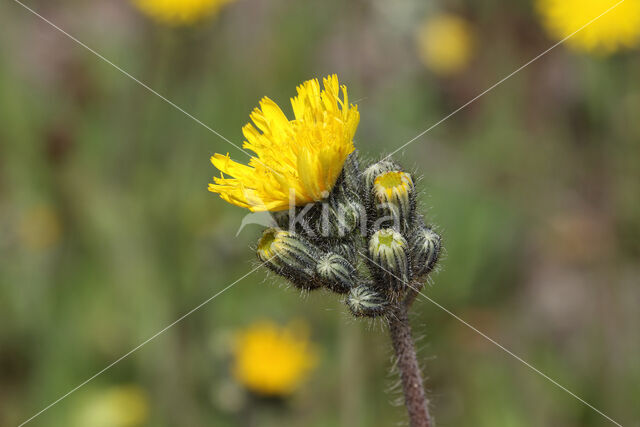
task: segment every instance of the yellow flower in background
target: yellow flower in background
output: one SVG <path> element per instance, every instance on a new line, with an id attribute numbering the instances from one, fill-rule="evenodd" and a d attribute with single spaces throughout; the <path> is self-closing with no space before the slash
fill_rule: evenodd
<path id="1" fill-rule="evenodd" d="M 254 324 L 237 335 L 234 348 L 234 355 L 233 374 L 236 380 L 255 393 L 268 396 L 285 396 L 293 392 L 317 362 L 317 353 L 308 339 L 308 331 L 304 324 L 292 324 L 286 327 L 281 327 L 269 321 L 263 321 Z"/>
<path id="2" fill-rule="evenodd" d="M 550 35 L 559 40 L 563 39 L 581 28 L 599 16 L 599 18 L 568 39 L 566 43 L 578 50 L 606 54 L 633 47 L 638 45 L 640 41 L 640 0 L 626 0 L 605 14 L 603 13 L 621 1 L 619 0 L 537 0 L 537 7 L 542 17 L 543 23 Z"/>
<path id="3" fill-rule="evenodd" d="M 52 206 L 43 204 L 32 207 L 24 213 L 20 219 L 18 226 L 18 236 L 21 243 L 25 248 L 32 250 L 43 250 L 55 245 L 59 240 L 62 233 L 62 227 L 58 215 Z"/>
<path id="4" fill-rule="evenodd" d="M 149 410 L 148 398 L 144 390 L 137 386 L 133 385 L 126 385 L 109 388 L 95 395 L 83 406 L 77 415 L 75 425 L 78 427 L 135 427 L 144 425 L 147 422 Z"/>
<path id="5" fill-rule="evenodd" d="M 133 0 L 135 5 L 144 13 L 159 21 L 173 25 L 188 25 L 217 14 L 222 7 L 233 0 Z"/>
<path id="6" fill-rule="evenodd" d="M 209 191 L 216 193 L 229 203 L 255 211 L 279 211 L 288 209 L 290 196 L 295 196 L 294 203 L 298 206 L 321 200 L 327 197 L 335 183 L 349 154 L 354 150 L 353 139 L 359 120 L 358 107 L 349 104 L 346 86 L 340 86 L 336 74 L 323 79 L 322 91 L 317 79 L 307 81 L 297 87 L 297 96 L 291 99 L 295 119 L 289 120 L 275 102 L 265 96 L 260 102 L 260 108 L 254 109 L 250 116 L 255 126 L 250 123 L 243 127 L 243 133 L 246 139 L 242 147 L 256 153 L 250 160 L 248 166 L 231 160 L 229 155 L 215 154 L 210 160 L 221 172 L 221 178 L 214 177 L 215 184 L 209 184 Z M 225 173 L 233 178 L 225 178 Z"/>
<path id="7" fill-rule="evenodd" d="M 419 57 L 425 66 L 436 74 L 446 76 L 455 74 L 465 69 L 471 60 L 473 51 L 473 38 L 471 29 L 467 21 L 456 15 L 443 13 L 428 18 L 422 23 L 417 32 L 416 39 Z"/>

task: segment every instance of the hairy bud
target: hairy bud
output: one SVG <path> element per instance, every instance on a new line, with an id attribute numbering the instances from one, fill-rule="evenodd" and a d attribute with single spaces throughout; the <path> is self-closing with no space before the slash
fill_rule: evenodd
<path id="1" fill-rule="evenodd" d="M 382 229 L 374 233 L 369 241 L 370 266 L 378 284 L 385 287 L 389 286 L 392 291 L 397 291 L 405 289 L 410 278 L 409 261 L 407 256 L 408 244 L 404 237 L 398 232 L 392 229 Z"/>
<path id="2" fill-rule="evenodd" d="M 381 293 L 367 285 L 359 285 L 359 286 L 352 288 L 346 299 L 346 303 L 352 314 L 357 317 L 377 317 L 385 314 L 389 306 L 389 303 Z"/>
<path id="3" fill-rule="evenodd" d="M 331 211 L 331 220 L 330 224 L 333 229 L 333 235 L 341 238 L 353 232 L 359 226 L 361 215 L 360 206 L 358 203 L 346 200 L 333 205 Z"/>
<path id="4" fill-rule="evenodd" d="M 439 256 L 441 245 L 441 237 L 431 229 L 423 224 L 420 224 L 413 232 L 410 240 L 411 244 L 412 261 L 412 267 L 413 271 L 416 276 L 422 276 L 429 273 L 435 265 Z"/>
<path id="5" fill-rule="evenodd" d="M 318 275 L 325 285 L 332 291 L 343 294 L 349 292 L 350 289 L 355 286 L 357 277 L 355 269 L 347 259 L 335 253 L 330 253 L 323 255 L 318 262 L 316 268 Z"/>
<path id="6" fill-rule="evenodd" d="M 348 260 L 351 264 L 355 266 L 357 262 L 357 249 L 355 245 L 355 242 L 351 241 L 340 241 L 335 243 L 331 246 L 331 250 L 335 252 Z"/>
<path id="7" fill-rule="evenodd" d="M 374 181 L 378 175 L 386 172 L 395 170 L 398 171 L 402 169 L 398 164 L 390 160 L 382 160 L 371 165 L 363 171 L 363 176 L 365 187 L 365 193 L 370 194 Z"/>
<path id="8" fill-rule="evenodd" d="M 356 192 L 359 190 L 361 181 L 361 173 L 358 160 L 357 150 L 354 150 L 347 158 L 344 164 L 343 168 L 342 175 L 338 180 L 342 179 L 348 190 Z"/>
<path id="9" fill-rule="evenodd" d="M 372 190 L 373 198 L 377 213 L 379 218 L 387 218 L 393 222 L 393 224 L 380 224 L 378 225 L 397 226 L 399 230 L 404 231 L 408 229 L 415 211 L 415 193 L 413 180 L 410 174 L 400 171 L 389 171 L 378 175 L 374 180 Z"/>
<path id="10" fill-rule="evenodd" d="M 315 289 L 321 285 L 315 276 L 317 261 L 319 257 L 319 252 L 318 248 L 295 233 L 274 228 L 267 228 L 264 232 L 258 244 L 257 251 L 258 258 L 265 263 L 268 268 L 291 281 L 293 284 L 302 289 Z"/>

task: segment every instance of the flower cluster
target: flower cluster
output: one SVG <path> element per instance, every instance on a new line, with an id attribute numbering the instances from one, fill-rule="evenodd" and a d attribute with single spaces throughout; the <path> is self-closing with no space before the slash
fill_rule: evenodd
<path id="1" fill-rule="evenodd" d="M 416 191 L 413 177 L 393 161 L 384 160 L 371 164 L 362 171 L 359 167 L 357 152 L 353 152 L 349 157 L 336 184 L 325 200 L 275 214 L 278 227 L 271 227 L 265 230 L 257 246 L 258 258 L 273 271 L 287 279 L 298 288 L 305 290 L 324 288 L 346 296 L 346 303 L 353 315 L 372 317 L 386 314 L 388 309 L 411 294 L 432 270 L 437 262 L 441 244 L 440 237 L 424 222 L 424 218 L 416 210 Z"/>
<path id="2" fill-rule="evenodd" d="M 270 269 L 304 291 L 324 288 L 346 296 L 346 304 L 354 315 L 373 317 L 387 314 L 389 309 L 404 299 L 412 298 L 437 261 L 441 245 L 440 238 L 417 211 L 415 177 L 387 158 L 371 164 L 362 169 L 352 140 L 359 120 L 357 106 L 349 104 L 346 87 L 339 85 L 336 75 L 324 79 L 322 91 L 317 80 L 310 80 L 298 87 L 298 95 L 292 99 L 295 119 L 289 120 L 274 102 L 265 97 L 251 116 L 255 126 L 248 124 L 243 130 L 247 140 L 243 146 L 257 154 L 246 166 L 235 162 L 227 156 L 216 154 L 211 160 L 223 174 L 208 188 L 230 203 L 256 211 L 272 211 L 275 225 L 265 230 L 257 245 L 257 257 Z"/>

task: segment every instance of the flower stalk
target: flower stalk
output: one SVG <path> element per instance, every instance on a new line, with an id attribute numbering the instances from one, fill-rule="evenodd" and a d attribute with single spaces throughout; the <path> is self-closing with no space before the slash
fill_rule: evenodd
<path id="1" fill-rule="evenodd" d="M 412 427 L 431 427 L 433 425 L 428 408 L 428 402 L 424 388 L 422 374 L 417 359 L 414 343 L 408 318 L 408 306 L 403 303 L 397 305 L 387 317 L 389 326 L 389 331 L 393 347 L 397 360 L 397 365 L 401 378 L 404 397 L 409 417 L 409 425 Z"/>

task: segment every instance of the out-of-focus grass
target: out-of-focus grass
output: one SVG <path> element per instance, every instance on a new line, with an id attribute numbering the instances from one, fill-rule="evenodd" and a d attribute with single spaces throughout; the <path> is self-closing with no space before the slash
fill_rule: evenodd
<path id="1" fill-rule="evenodd" d="M 243 154 L 10 1 L 1 5 L 0 64 L 0 425 L 19 423 L 254 267 L 252 248 L 260 229 L 252 225 L 235 237 L 243 212 L 206 192 L 206 184 L 216 172 L 207 161 L 210 153 L 230 151 L 239 160 Z M 638 325 L 638 266 L 640 227 L 640 125 L 635 118 L 640 108 L 637 51 L 608 58 L 581 57 L 559 47 L 399 153 L 398 160 L 424 176 L 421 200 L 444 237 L 446 254 L 427 294 L 623 424 L 632 422 L 640 383 Z M 33 2 L 38 11 L 237 144 L 242 142 L 240 129 L 261 96 L 268 95 L 284 106 L 300 81 L 337 72 L 359 104 L 362 117 L 355 144 L 371 159 L 393 150 L 552 44 L 543 34 L 528 3 L 462 2 L 457 10 L 473 24 L 476 50 L 470 69 L 450 78 L 437 78 L 421 66 L 411 37 L 422 19 L 435 11 L 415 3 L 410 10 L 374 2 L 240 2 L 228 6 L 217 19 L 194 28 L 168 29 L 146 20 L 124 3 Z M 322 292 L 303 299 L 261 269 L 42 415 L 38 425 L 65 425 L 75 418 L 92 395 L 122 384 L 136 384 L 149 396 L 149 425 L 244 425 L 246 405 L 230 399 L 237 388 L 230 377 L 228 336 L 256 319 L 270 318 L 282 323 L 301 316 L 310 322 L 312 339 L 321 347 L 321 362 L 309 380 L 283 407 L 259 406 L 261 425 L 391 425 L 404 418 L 404 410 L 389 403 L 398 396 L 388 371 L 390 354 L 382 324 L 350 320 L 341 304 Z M 427 301 L 418 301 L 413 318 L 436 417 L 442 425 L 602 425 L 603 418 L 520 364 Z"/>

